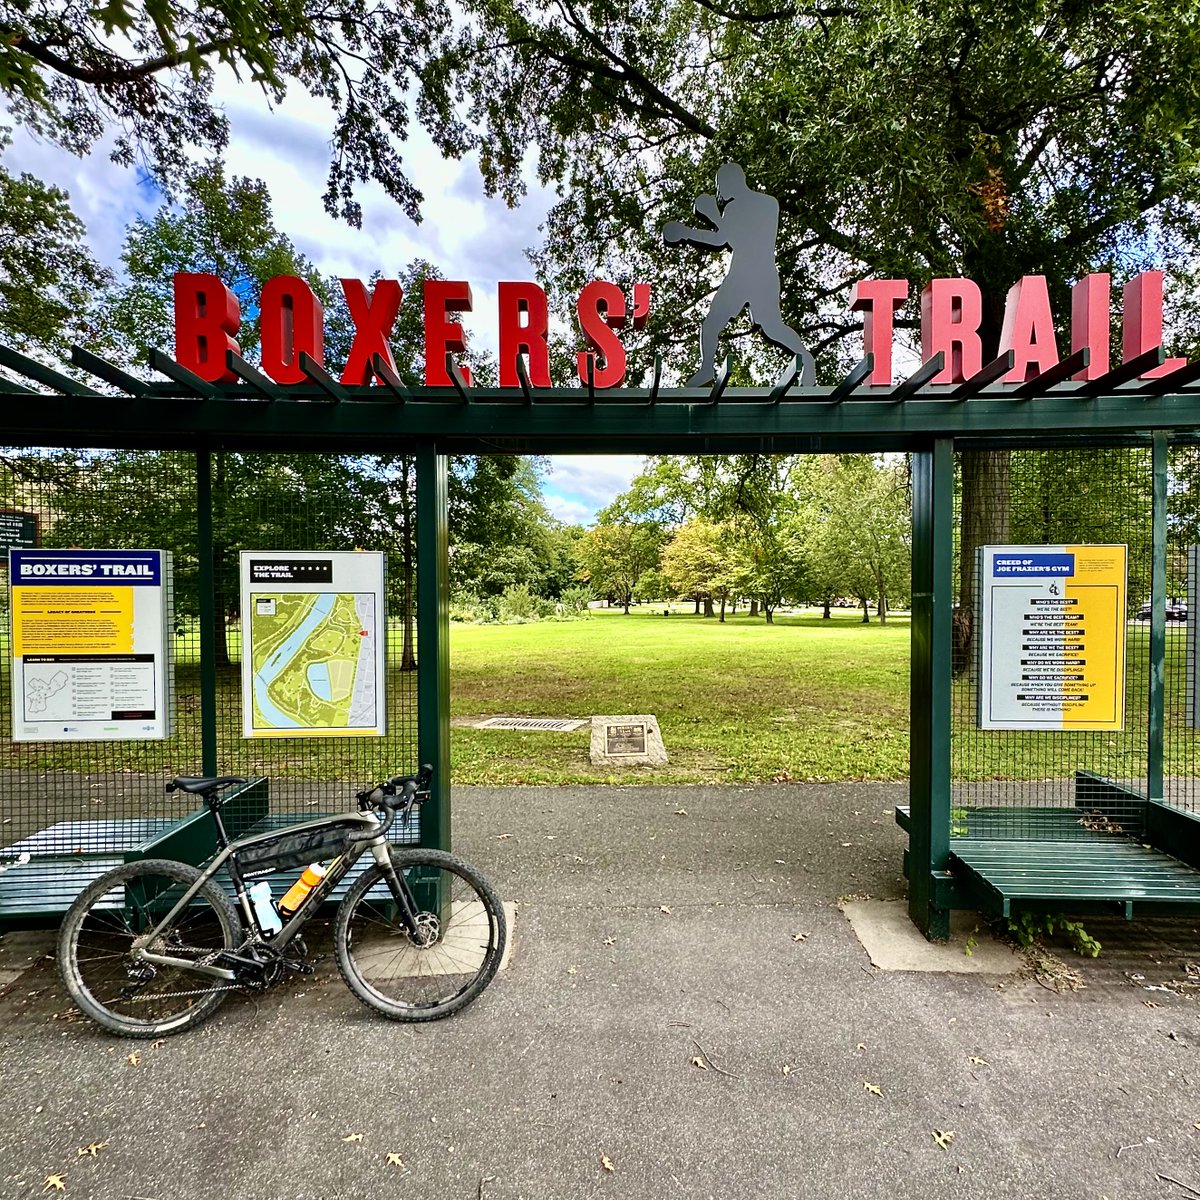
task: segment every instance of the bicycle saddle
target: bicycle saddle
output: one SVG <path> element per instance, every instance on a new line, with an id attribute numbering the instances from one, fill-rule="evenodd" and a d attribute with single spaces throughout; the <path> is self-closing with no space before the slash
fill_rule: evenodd
<path id="1" fill-rule="evenodd" d="M 169 793 L 179 789 L 192 794 L 206 794 L 227 786 L 244 784 L 248 781 L 242 777 L 224 776 L 214 777 L 177 777 L 165 786 L 165 791 Z"/>

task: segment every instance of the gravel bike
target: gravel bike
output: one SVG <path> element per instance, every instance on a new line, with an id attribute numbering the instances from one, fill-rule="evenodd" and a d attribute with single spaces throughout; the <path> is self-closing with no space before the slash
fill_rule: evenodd
<path id="1" fill-rule="evenodd" d="M 215 826 L 217 854 L 202 868 L 167 859 L 139 859 L 105 873 L 80 894 L 63 919 L 58 941 L 58 964 L 70 996 L 81 1012 L 109 1031 L 127 1037 L 154 1038 L 193 1026 L 210 1016 L 232 991 L 267 989 L 289 973 L 313 973 L 300 932 L 367 851 L 374 860 L 350 885 L 335 914 L 334 945 L 338 967 L 352 994 L 388 1018 L 415 1023 L 449 1016 L 474 1000 L 492 980 L 503 956 L 507 933 L 503 907 L 490 884 L 464 861 L 441 851 L 396 847 L 386 836 L 397 816 L 406 824 L 414 808 L 428 798 L 432 769 L 424 766 L 416 776 L 398 776 L 357 795 L 358 809 L 229 841 L 221 815 L 224 789 L 247 782 L 239 777 L 176 777 L 166 787 L 203 798 Z M 304 873 L 314 882 L 292 912 L 276 903 L 263 883 L 249 883 L 274 872 L 327 861 L 327 868 Z M 304 887 L 298 882 L 279 903 Z"/>

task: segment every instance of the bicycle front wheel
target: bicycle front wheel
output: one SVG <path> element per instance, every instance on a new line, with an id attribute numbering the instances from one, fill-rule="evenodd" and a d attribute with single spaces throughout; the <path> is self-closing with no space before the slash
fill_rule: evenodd
<path id="1" fill-rule="evenodd" d="M 231 983 L 189 968 L 147 963 L 131 954 L 134 940 L 159 924 L 202 873 L 194 867 L 172 860 L 141 860 L 121 866 L 103 875 L 81 893 L 64 918 L 58 941 L 58 965 L 71 999 L 84 1014 L 109 1031 L 126 1037 L 151 1038 L 182 1030 L 207 1018 L 235 987 Z M 239 945 L 241 926 L 233 906 L 221 888 L 211 878 L 201 887 L 189 904 L 147 950 L 179 959 L 202 962 Z"/>
<path id="2" fill-rule="evenodd" d="M 404 924 L 381 867 L 373 865 L 354 883 L 339 908 L 334 932 L 337 964 L 349 988 L 358 998 L 390 1019 L 412 1022 L 434 1020 L 453 1014 L 474 1000 L 494 977 L 504 952 L 507 933 L 503 906 L 490 885 L 472 868 L 454 856 L 435 850 L 392 850 L 392 862 L 416 901 L 417 929 L 414 936 Z"/>

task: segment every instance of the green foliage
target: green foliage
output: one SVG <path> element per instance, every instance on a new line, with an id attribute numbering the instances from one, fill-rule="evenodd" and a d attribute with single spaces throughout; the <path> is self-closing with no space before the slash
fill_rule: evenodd
<path id="1" fill-rule="evenodd" d="M 215 92 L 218 63 L 257 86 L 278 106 L 293 87 L 323 102 L 333 117 L 325 207 L 357 226 L 362 210 L 354 198 L 354 185 L 372 178 L 415 221 L 422 196 L 405 172 L 401 152 L 410 130 L 410 103 L 446 153 L 465 148 L 465 115 L 456 109 L 444 69 L 435 65 L 451 47 L 453 24 L 443 0 L 424 0 L 399 6 L 326 5 L 297 0 L 212 0 L 200 5 L 167 0 L 114 0 L 77 4 L 54 0 L 35 4 L 19 2 L 0 5 L 0 94 L 13 116 L 32 131 L 84 156 L 112 129 L 116 134 L 113 159 L 126 164 L 147 163 L 168 188 L 186 176 L 195 153 L 221 152 L 228 139 L 228 120 Z"/>
<path id="2" fill-rule="evenodd" d="M 590 587 L 577 585 L 563 589 L 559 599 L 562 616 L 567 619 L 586 618 L 590 616 L 589 604 L 595 597 Z"/>
<path id="3" fill-rule="evenodd" d="M 950 812 L 950 837 L 966 837 L 969 831 L 967 822 L 968 816 L 968 809 L 961 807 L 951 807 Z"/>
<path id="4" fill-rule="evenodd" d="M 23 352 L 43 350 L 58 359 L 72 341 L 96 345 L 98 331 L 92 317 L 95 293 L 107 285 L 111 275 L 99 265 L 86 245 L 84 224 L 73 214 L 66 192 L 43 183 L 27 171 L 15 176 L 0 165 L 0 340 Z M 0 127 L 0 154 L 10 142 Z"/>
<path id="5" fill-rule="evenodd" d="M 663 531 L 657 524 L 647 521 L 626 521 L 606 519 L 607 510 L 600 514 L 600 522 L 581 536 L 574 545 L 580 574 L 596 595 L 607 595 L 622 604 L 627 614 L 639 580 L 648 571 L 657 569 L 662 545 L 665 539 Z"/>
<path id="6" fill-rule="evenodd" d="M 1052 913 L 1037 913 L 1025 911 L 1005 920 L 1006 931 L 1022 948 L 1028 948 L 1041 937 L 1049 937 L 1059 934 L 1067 938 L 1076 952 L 1082 956 L 1096 958 L 1101 952 L 1102 944 L 1088 934 L 1082 922 L 1070 920 L 1062 914 Z"/>

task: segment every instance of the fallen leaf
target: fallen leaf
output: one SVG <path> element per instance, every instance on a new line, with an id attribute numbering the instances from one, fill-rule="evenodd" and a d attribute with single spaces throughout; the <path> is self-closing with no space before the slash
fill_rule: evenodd
<path id="1" fill-rule="evenodd" d="M 675 810 L 675 815 L 685 816 L 689 815 L 686 809 L 681 807 Z"/>
<path id="2" fill-rule="evenodd" d="M 948 1149 L 953 1142 L 956 1135 L 954 1131 L 932 1130 L 931 1134 L 938 1146 L 944 1150 Z"/>
<path id="3" fill-rule="evenodd" d="M 709 1070 L 708 1065 L 701 1056 L 694 1056 L 690 1061 L 690 1065 L 702 1070 Z"/>
<path id="4" fill-rule="evenodd" d="M 616 941 L 615 937 L 610 936 L 603 939 L 603 945 L 608 946 L 614 945 Z"/>
<path id="5" fill-rule="evenodd" d="M 161 1048 L 166 1043 L 165 1039 L 158 1039 L 151 1043 L 150 1048 L 155 1049 Z"/>
<path id="6" fill-rule="evenodd" d="M 855 1047 L 856 1051 L 865 1051 L 867 1048 L 867 1044 L 862 1042 L 858 1042 Z"/>
<path id="7" fill-rule="evenodd" d="M 792 1068 L 790 1064 L 784 1064 L 781 1069 L 784 1076 L 788 1076 L 791 1072 Z"/>
<path id="8" fill-rule="evenodd" d="M 389 1152 L 386 1156 L 386 1161 L 387 1165 L 404 1168 L 406 1164 L 399 1153 Z"/>
<path id="9" fill-rule="evenodd" d="M 496 840 L 507 840 L 514 836 L 510 833 L 503 833 L 499 835 L 496 835 Z"/>
<path id="10" fill-rule="evenodd" d="M 609 1172 L 614 1172 L 615 1168 L 612 1162 L 607 1156 L 602 1154 L 600 1161 L 603 1169 Z"/>
<path id="11" fill-rule="evenodd" d="M 567 974 L 573 976 L 577 974 L 578 970 L 577 966 L 571 965 L 567 970 Z"/>
<path id="12" fill-rule="evenodd" d="M 991 1066 L 990 1062 L 985 1058 L 978 1056 L 970 1056 L 969 1061 L 971 1064 L 981 1066 Z"/>
<path id="13" fill-rule="evenodd" d="M 341 1140 L 344 1142 L 361 1142 L 363 1139 L 363 1134 L 360 1132 L 353 1132 L 344 1136 Z"/>
<path id="14" fill-rule="evenodd" d="M 882 1088 L 878 1085 L 864 1080 L 863 1085 L 863 1090 L 876 1096 L 882 1096 Z"/>
<path id="15" fill-rule="evenodd" d="M 99 1151 L 108 1145 L 107 1141 L 94 1142 L 85 1147 L 80 1147 L 77 1152 L 79 1157 L 97 1157 Z"/>
<path id="16" fill-rule="evenodd" d="M 130 1065 L 135 1066 L 139 1065 L 141 1058 L 140 1054 L 135 1052 L 128 1055 L 127 1061 Z"/>
<path id="17" fill-rule="evenodd" d="M 810 935 L 806 932 L 793 933 L 792 938 L 793 942 L 804 942 Z"/>
<path id="18" fill-rule="evenodd" d="M 665 905 L 660 905 L 659 912 L 667 915 L 671 915 L 672 910 L 669 906 Z"/>
<path id="19" fill-rule="evenodd" d="M 65 1190 L 64 1176 L 53 1174 L 47 1176 L 43 1186 L 43 1191 L 47 1191 L 52 1190 L 61 1191 Z"/>

